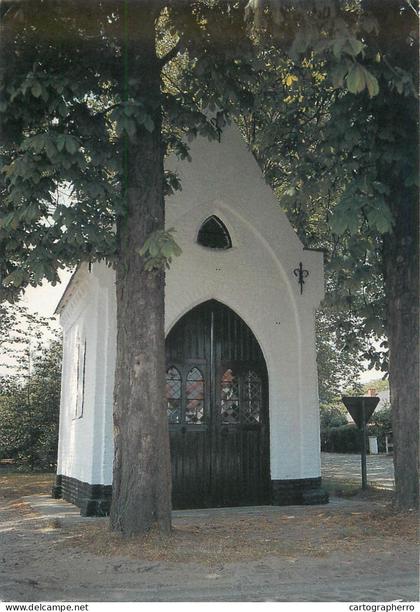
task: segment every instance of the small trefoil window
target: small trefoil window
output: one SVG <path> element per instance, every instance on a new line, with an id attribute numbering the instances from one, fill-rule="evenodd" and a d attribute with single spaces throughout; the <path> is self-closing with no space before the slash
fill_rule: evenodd
<path id="1" fill-rule="evenodd" d="M 232 247 L 231 239 L 227 228 L 219 218 L 215 216 L 211 216 L 204 221 L 199 230 L 197 238 L 197 243 L 204 247 L 216 249 L 228 249 Z"/>

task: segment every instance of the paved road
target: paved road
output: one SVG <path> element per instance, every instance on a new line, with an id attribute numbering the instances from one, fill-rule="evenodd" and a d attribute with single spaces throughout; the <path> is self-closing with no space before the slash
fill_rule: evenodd
<path id="1" fill-rule="evenodd" d="M 331 478 L 342 481 L 350 481 L 359 483 L 361 480 L 361 462 L 360 455 L 355 454 L 321 453 L 321 469 L 323 478 Z M 392 490 L 394 487 L 394 478 L 393 459 L 392 455 L 379 454 L 377 455 L 367 455 L 367 470 L 368 484 L 378 487 Z"/>

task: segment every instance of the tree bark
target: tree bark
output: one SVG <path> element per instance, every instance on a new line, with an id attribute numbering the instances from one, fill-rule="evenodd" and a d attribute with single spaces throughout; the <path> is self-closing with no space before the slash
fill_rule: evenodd
<path id="1" fill-rule="evenodd" d="M 419 315 L 418 217 L 418 204 L 415 190 L 401 189 L 399 193 L 395 192 L 392 204 L 395 223 L 392 234 L 385 236 L 383 248 L 387 313 L 387 328 L 389 344 L 389 370 L 393 428 L 395 481 L 396 489 L 396 504 L 403 509 L 418 507 L 419 493 L 419 339 L 418 319 Z"/>
<path id="2" fill-rule="evenodd" d="M 389 343 L 389 370 L 394 442 L 394 462 L 397 506 L 403 509 L 418 507 L 419 495 L 419 261 L 419 239 L 418 190 L 407 181 L 411 168 L 418 168 L 418 105 L 414 96 L 404 96 L 393 90 L 389 89 L 379 96 L 376 105 L 376 116 L 380 130 L 391 128 L 401 150 L 401 156 L 391 163 L 384 161 L 381 170 L 381 179 L 390 189 L 388 201 L 394 220 L 392 232 L 384 236 L 383 247 L 383 260 L 386 298 L 386 325 Z M 390 64 L 401 66 L 413 74 L 415 85 L 418 78 L 418 45 L 408 42 L 411 33 L 417 31 L 417 21 L 410 7 L 399 1 L 384 4 L 378 0 L 369 0 L 368 6 L 378 20 L 380 50 Z M 386 83 L 380 85 L 386 89 Z"/>
<path id="3" fill-rule="evenodd" d="M 117 224 L 118 258 L 116 270 L 117 322 L 117 353 L 114 396 L 114 456 L 113 495 L 111 509 L 111 527 L 127 536 L 147 532 L 154 527 L 166 534 L 171 528 L 171 483 L 168 427 L 164 400 L 165 378 L 164 293 L 164 271 L 147 271 L 139 251 L 147 238 L 153 231 L 164 228 L 164 179 L 160 108 L 160 68 L 155 49 L 155 20 L 159 11 L 158 2 L 139 2 L 136 9 L 131 3 L 126 18 L 126 84 L 130 83 L 129 97 L 149 103 L 147 111 L 152 115 L 155 127 L 151 133 L 142 126 L 138 126 L 137 135 L 126 142 L 126 214 L 119 217 Z"/>

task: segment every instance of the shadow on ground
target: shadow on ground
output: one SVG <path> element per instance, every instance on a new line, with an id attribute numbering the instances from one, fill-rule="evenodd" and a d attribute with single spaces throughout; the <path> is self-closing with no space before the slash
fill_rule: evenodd
<path id="1" fill-rule="evenodd" d="M 52 476 L 35 477 L 31 486 L 30 477 L 16 478 L 11 474 L 1 501 L 0 536 L 3 542 L 0 578 L 0 597 L 4 600 L 29 601 L 357 601 L 416 600 L 418 595 L 417 571 L 416 520 L 412 514 L 394 514 L 386 499 L 380 497 L 373 500 L 335 498 L 326 506 L 265 507 L 183 511 L 174 512 L 174 532 L 169 538 L 162 539 L 156 534 L 127 541 L 108 531 L 108 519 L 82 518 L 74 507 L 61 500 L 52 500 L 48 495 Z"/>

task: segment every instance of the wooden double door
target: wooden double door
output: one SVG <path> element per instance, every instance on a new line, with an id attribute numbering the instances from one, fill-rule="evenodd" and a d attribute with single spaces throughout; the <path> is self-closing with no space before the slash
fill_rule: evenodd
<path id="1" fill-rule="evenodd" d="M 269 469 L 268 381 L 266 364 L 257 340 L 245 322 L 229 308 L 216 301 L 209 301 L 191 310 L 172 329 L 166 340 L 166 391 L 172 463 L 172 499 L 174 509 L 262 504 L 269 503 L 270 480 Z"/>

